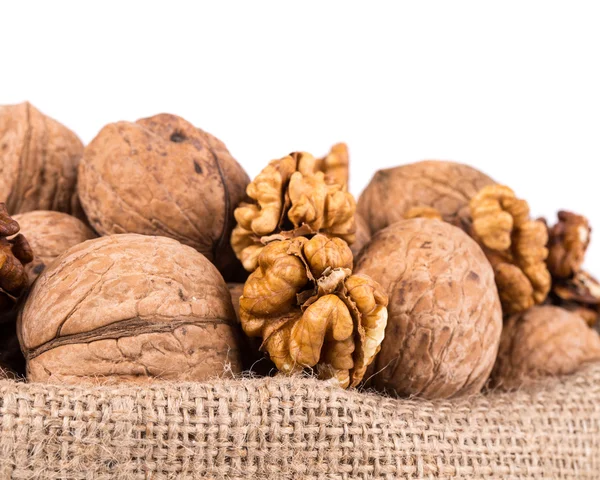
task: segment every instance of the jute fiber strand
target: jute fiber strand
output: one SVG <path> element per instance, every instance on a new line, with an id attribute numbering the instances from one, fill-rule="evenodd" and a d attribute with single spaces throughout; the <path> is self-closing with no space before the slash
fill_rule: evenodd
<path id="1" fill-rule="evenodd" d="M 155 384 L 149 387 L 68 387 L 0 381 L 1 438 L 0 443 L 0 478 L 139 479 L 194 478 L 235 479 L 279 479 L 512 478 L 585 479 L 600 478 L 600 363 L 573 375 L 541 384 L 530 390 L 510 394 L 494 393 L 453 401 L 396 400 L 367 393 L 340 390 L 310 378 L 220 380 L 204 384 Z"/>

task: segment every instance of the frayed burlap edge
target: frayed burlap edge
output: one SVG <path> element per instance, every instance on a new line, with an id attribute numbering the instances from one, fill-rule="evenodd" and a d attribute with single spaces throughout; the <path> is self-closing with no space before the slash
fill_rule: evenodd
<path id="1" fill-rule="evenodd" d="M 203 384 L 173 384 L 159 383 L 146 387 L 68 387 L 0 381 L 0 478 L 143 479 L 189 478 L 252 479 L 497 478 L 600 479 L 600 363 L 567 377 L 552 380 L 525 391 L 510 393 L 493 393 L 452 401 L 397 400 L 368 393 L 344 391 L 309 378 L 282 378 L 219 380 Z"/>

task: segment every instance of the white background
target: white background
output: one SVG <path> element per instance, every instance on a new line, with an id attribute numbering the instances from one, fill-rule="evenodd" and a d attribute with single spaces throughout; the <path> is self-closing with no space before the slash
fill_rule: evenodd
<path id="1" fill-rule="evenodd" d="M 139 118 L 161 112 L 175 113 L 221 138 L 253 177 L 268 160 L 302 149 L 321 156 L 336 141 L 349 143 L 352 166 L 351 190 L 358 195 L 376 169 L 424 159 L 448 159 L 471 164 L 509 186 L 530 202 L 534 215 L 553 216 L 561 207 L 586 214 L 600 231 L 597 164 L 600 157 L 600 11 L 593 2 L 508 1 L 498 2 L 263 2 L 99 2 L 3 2 L 0 6 L 0 104 L 28 101 L 74 130 L 87 144 L 105 123 Z M 600 234 L 588 253 L 587 268 L 600 275 Z"/>

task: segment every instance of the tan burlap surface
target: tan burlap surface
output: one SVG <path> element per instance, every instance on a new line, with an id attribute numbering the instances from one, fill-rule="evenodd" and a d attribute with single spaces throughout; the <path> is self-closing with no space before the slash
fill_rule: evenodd
<path id="1" fill-rule="evenodd" d="M 207 384 L 155 385 L 148 388 L 92 388 L 18 384 L 9 380 L 0 382 L 1 437 L 0 442 L 0 478 L 111 478 L 136 479 L 195 478 L 259 479 L 292 478 L 322 479 L 413 478 L 600 478 L 600 365 L 594 365 L 577 374 L 530 390 L 511 394 L 492 394 L 454 401 L 436 402 L 397 400 L 329 387 L 311 379 L 268 379 L 217 381 Z"/>

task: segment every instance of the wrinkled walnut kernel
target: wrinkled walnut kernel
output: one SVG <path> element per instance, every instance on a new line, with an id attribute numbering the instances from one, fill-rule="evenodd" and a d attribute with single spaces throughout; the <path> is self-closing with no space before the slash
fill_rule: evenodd
<path id="1" fill-rule="evenodd" d="M 551 278 L 545 263 L 548 253 L 546 246 L 548 238 L 546 226 L 541 222 L 529 219 L 529 206 L 524 200 L 518 199 L 509 187 L 498 185 L 486 186 L 471 199 L 469 216 L 461 217 L 461 226 L 480 243 L 494 269 L 498 289 L 505 314 L 523 311 L 543 302 L 547 297 L 551 284 Z"/>
<path id="2" fill-rule="evenodd" d="M 343 143 L 339 143 L 334 145 L 326 156 L 317 160 L 316 165 L 317 170 L 322 171 L 325 175 L 326 183 L 331 184 L 338 184 L 342 186 L 347 190 L 349 181 L 349 155 L 347 146 Z"/>
<path id="3" fill-rule="evenodd" d="M 339 175 L 339 170 L 333 169 L 336 173 L 329 176 L 318 168 L 329 168 L 324 160 L 318 161 L 310 154 L 302 152 L 295 152 L 281 159 L 270 162 L 247 187 L 247 193 L 253 203 L 244 202 L 240 204 L 234 213 L 237 224 L 231 235 L 231 246 L 246 270 L 253 271 L 257 268 L 258 257 L 268 241 L 286 239 L 304 235 L 312 235 L 320 232 L 343 239 L 350 244 L 354 242 L 356 229 L 354 216 L 356 207 L 353 196 L 346 191 L 346 186 L 334 182 Z M 331 164 L 338 165 L 340 162 L 331 160 Z M 337 159 L 341 155 L 333 155 Z"/>
<path id="4" fill-rule="evenodd" d="M 422 206 L 416 206 L 418 207 L 413 207 L 407 211 L 404 215 L 404 219 L 421 218 L 426 218 L 433 219 L 442 220 L 442 216 L 440 212 L 436 209 L 432 207 Z"/>
<path id="5" fill-rule="evenodd" d="M 0 314 L 5 313 L 13 307 L 16 299 L 28 285 L 27 275 L 24 266 L 33 260 L 33 253 L 26 239 L 22 234 L 18 234 L 20 228 L 18 223 L 8 215 L 5 203 L 0 203 Z M 12 239 L 6 239 L 14 235 Z"/>
<path id="6" fill-rule="evenodd" d="M 548 228 L 549 239 L 548 243 L 549 255 L 547 261 L 548 268 L 552 276 L 552 288 L 549 303 L 553 304 L 577 314 L 583 318 L 590 327 L 597 324 L 600 313 L 600 285 L 596 279 L 582 269 L 586 251 L 589 245 L 591 236 L 591 228 L 587 219 L 580 215 L 561 210 L 558 214 L 558 221 L 552 228 Z"/>
<path id="7" fill-rule="evenodd" d="M 585 253 L 590 242 L 591 228 L 587 219 L 580 215 L 565 211 L 560 211 L 558 214 L 558 221 L 549 231 L 549 239 L 548 246 L 549 252 L 547 263 L 549 269 L 553 277 L 558 278 L 568 278 L 580 271 L 585 257 Z"/>
<path id="8" fill-rule="evenodd" d="M 315 366 L 320 377 L 326 379 L 332 378 L 344 388 L 357 385 L 362 379 L 367 367 L 373 360 L 383 339 L 387 317 L 387 298 L 377 283 L 365 275 L 353 275 L 351 271 L 353 259 L 350 249 L 343 240 L 318 234 L 311 239 L 300 237 L 272 242 L 265 246 L 258 258 L 258 266 L 246 282 L 240 302 L 240 316 L 243 328 L 248 336 L 263 338 L 262 347 L 281 372 L 291 373 Z"/>
<path id="9" fill-rule="evenodd" d="M 581 270 L 568 279 L 555 279 L 552 288 L 551 302 L 565 309 L 576 313 L 582 317 L 590 327 L 597 324 L 600 313 L 600 284 L 595 278 L 585 271 Z"/>

